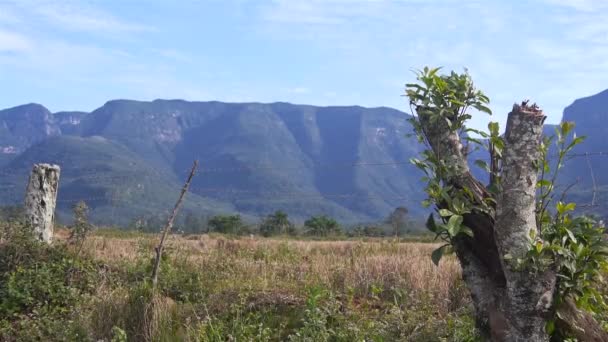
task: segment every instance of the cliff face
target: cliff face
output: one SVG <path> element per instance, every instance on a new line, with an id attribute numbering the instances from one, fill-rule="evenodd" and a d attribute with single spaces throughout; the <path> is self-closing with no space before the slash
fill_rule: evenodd
<path id="1" fill-rule="evenodd" d="M 379 219 L 387 216 L 396 206 L 408 206 L 415 215 L 423 194 L 418 182 L 421 174 L 409 164 L 409 159 L 418 153 L 419 147 L 415 139 L 405 137 L 411 131 L 406 114 L 390 108 L 320 107 L 282 103 L 263 104 L 253 103 L 189 102 L 177 100 L 158 100 L 150 102 L 115 100 L 90 113 L 64 112 L 49 115 L 48 124 L 54 128 L 46 138 L 23 140 L 14 156 L 19 156 L 27 147 L 29 158 L 75 166 L 63 150 L 53 154 L 36 143 L 52 136 L 69 135 L 87 138 L 86 144 L 95 144 L 104 155 L 115 153 L 93 139 L 101 139 L 124 148 L 160 174 L 169 182 L 177 182 L 195 157 L 199 159 L 203 170 L 193 183 L 192 191 L 203 198 L 216 201 L 245 214 L 261 215 L 281 208 L 293 216 L 301 218 L 316 214 L 328 214 L 347 221 Z M 95 175 L 96 156 L 80 154 L 78 169 Z M 55 149 L 80 150 L 74 144 L 85 143 L 63 139 L 60 143 L 54 142 Z M 83 181 L 80 194 L 86 198 L 92 186 Z M 18 160 L 14 160 L 5 170 L 17 169 Z M 23 131 L 13 136 L 34 136 Z M 69 166 L 61 166 L 65 173 L 70 173 Z"/>
<path id="2" fill-rule="evenodd" d="M 36 104 L 28 104 L 0 111 L 0 153 L 5 154 L 16 154 L 20 153 L 33 144 L 49 137 L 60 135 L 61 131 L 59 127 L 56 123 L 53 115 L 43 106 Z"/>
<path id="3" fill-rule="evenodd" d="M 47 162 L 61 165 L 63 176 L 59 196 L 59 207 L 68 210 L 72 198 L 103 198 L 92 205 L 94 215 L 109 221 L 116 219 L 116 193 L 123 193 L 122 215 L 141 214 L 158 210 L 173 200 L 174 191 L 152 184 L 160 183 L 178 186 L 194 159 L 200 159 L 201 171 L 192 183 L 193 207 L 206 212 L 238 212 L 259 217 L 280 208 L 299 220 L 317 214 L 328 214 L 345 221 L 377 220 L 387 217 L 396 206 L 409 207 L 412 216 L 424 214 L 419 202 L 424 198 L 420 172 L 408 162 L 410 158 L 418 155 L 422 147 L 412 136 L 407 114 L 390 108 L 365 108 L 356 106 L 322 107 L 284 103 L 247 103 L 191 102 L 179 100 L 158 100 L 147 102 L 114 99 L 92 112 L 61 112 L 52 114 L 41 105 L 31 104 L 0 111 L 0 173 L 9 174 L 28 173 L 32 163 Z M 564 110 L 564 120 L 575 121 L 577 135 L 587 135 L 587 139 L 574 153 L 608 151 L 608 90 L 596 95 L 578 100 Z M 581 203 L 589 203 L 593 196 L 592 171 L 595 179 L 596 201 L 608 203 L 603 191 L 608 189 L 608 159 L 605 155 L 588 158 L 579 157 L 569 160 L 559 179 L 561 185 L 577 184 L 570 189 L 570 198 Z M 23 189 L 25 180 L 12 177 L 0 179 L 0 200 L 4 203 L 22 202 L 22 194 L 7 189 Z M 151 175 L 152 181 L 142 182 L 129 170 Z M 487 157 L 481 152 L 474 152 L 473 159 Z M 553 127 L 547 126 L 544 133 L 552 135 Z M 61 202 L 62 194 L 69 194 L 66 202 Z M 474 173 L 482 173 L 473 165 Z"/>

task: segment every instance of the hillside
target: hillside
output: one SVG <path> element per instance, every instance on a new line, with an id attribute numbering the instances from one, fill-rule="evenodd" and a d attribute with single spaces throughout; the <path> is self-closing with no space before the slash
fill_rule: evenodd
<path id="1" fill-rule="evenodd" d="M 566 164 L 563 175 L 560 181 L 564 186 L 571 184 L 570 199 L 586 206 L 594 204 L 593 207 L 585 208 L 585 212 L 598 213 L 604 216 L 608 216 L 608 175 L 606 171 L 608 167 L 608 128 L 606 124 L 608 118 L 608 89 L 595 95 L 576 100 L 564 110 L 563 121 L 574 121 L 576 125 L 575 131 L 578 136 L 587 136 L 584 142 L 573 150 L 574 155 Z M 594 195 L 594 185 L 596 190 Z"/>
<path id="2" fill-rule="evenodd" d="M 177 100 L 160 100 L 149 102 L 114 100 L 91 113 L 69 112 L 57 113 L 47 120 L 55 135 L 84 137 L 90 140 L 60 139 L 61 143 L 34 145 L 45 138 L 20 141 L 19 149 L 28 151 L 4 167 L 3 172 L 28 174 L 23 166 L 36 159 L 49 161 L 49 151 L 66 154 L 68 150 L 83 150 L 78 146 L 84 141 L 103 138 L 107 143 L 95 145 L 106 158 L 118 165 L 137 157 L 148 169 L 157 171 L 159 182 L 176 183 L 185 177 L 186 170 L 195 158 L 200 159 L 202 170 L 193 183 L 192 192 L 243 213 L 259 216 L 281 208 L 299 220 L 315 214 L 328 214 L 345 221 L 377 220 L 387 216 L 394 207 L 404 205 L 420 211 L 418 204 L 424 194 L 417 184 L 420 174 L 407 161 L 419 151 L 414 139 L 405 137 L 411 130 L 404 113 L 387 108 L 337 107 L 320 107 L 279 103 L 268 104 L 252 103 L 189 102 Z M 118 183 L 92 184 L 90 180 L 100 175 L 96 165 L 102 164 L 99 151 L 82 151 L 77 162 L 56 158 L 67 174 L 83 173 L 83 181 L 66 186 L 62 178 L 62 190 L 67 187 L 71 196 L 94 199 L 99 192 L 107 194 L 127 185 Z M 18 202 L 22 195 L 17 192 L 4 192 L 2 199 L 4 203 Z M 100 216 L 107 214 L 107 201 L 91 204 Z M 24 174 L 21 180 L 4 180 L 18 187 L 26 179 Z M 159 195 L 173 198 L 175 191 Z M 16 132 L 13 140 L 28 133 Z M 111 142 L 123 149 L 109 148 Z M 117 170 L 106 170 L 109 176 Z M 19 107 L 8 111 L 20 111 Z M 67 193 L 61 190 L 60 197 Z M 22 162 L 29 155 L 27 163 Z"/>
<path id="3" fill-rule="evenodd" d="M 59 216 L 69 217 L 72 205 L 84 198 L 88 205 L 94 209 L 92 219 L 98 222 L 116 223 L 126 225 L 132 218 L 153 216 L 157 213 L 166 213 L 173 205 L 181 185 L 174 180 L 172 175 L 158 171 L 125 147 L 101 137 L 93 137 L 85 138 L 64 136 L 50 138 L 33 146 L 13 160 L 3 169 L 0 184 L 0 189 L 4 189 L 3 198 L 17 198 L 22 197 L 32 163 L 41 162 L 55 163 L 62 166 L 58 199 Z M 185 210 L 195 210 L 203 214 L 235 211 L 232 206 L 209 199 L 204 199 L 199 196 L 191 195 L 185 205 Z"/>
<path id="4" fill-rule="evenodd" d="M 92 112 L 61 112 L 53 114 L 41 105 L 30 104 L 0 111 L 0 173 L 5 175 L 0 183 L 0 202 L 6 204 L 21 202 L 24 185 L 32 163 L 45 161 L 59 163 L 63 169 L 59 199 L 64 214 L 69 207 L 68 202 L 84 198 L 92 207 L 95 218 L 107 222 L 128 221 L 140 216 L 170 208 L 180 185 L 194 159 L 200 159 L 201 170 L 193 182 L 192 193 L 186 203 L 191 210 L 198 213 L 239 212 L 254 218 L 281 208 L 300 221 L 312 215 L 327 214 L 346 222 L 381 220 L 397 206 L 407 206 L 415 217 L 424 213 L 419 203 L 424 197 L 419 171 L 407 162 L 422 149 L 412 136 L 407 114 L 390 108 L 322 107 L 284 103 L 247 103 L 191 102 L 179 100 L 157 100 L 149 102 L 126 100 L 112 100 Z M 589 139 L 574 153 L 607 151 L 608 143 L 604 121 L 608 116 L 608 90 L 599 94 L 576 101 L 564 110 L 564 120 L 577 121 L 577 135 L 586 135 Z M 590 170 L 594 171 L 598 191 L 608 190 L 608 176 L 600 170 L 608 170 L 608 158 L 593 156 L 587 159 L 580 156 L 569 161 L 560 180 L 561 184 L 577 183 L 570 191 L 571 198 L 583 203 L 590 203 L 593 196 Z M 604 201 L 603 192 L 596 192 L 597 203 Z M 604 209 L 597 206 L 593 211 L 603 213 Z"/>

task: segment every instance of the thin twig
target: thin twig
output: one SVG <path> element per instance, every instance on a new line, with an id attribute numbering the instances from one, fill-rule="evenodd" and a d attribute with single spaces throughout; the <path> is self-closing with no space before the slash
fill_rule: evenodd
<path id="1" fill-rule="evenodd" d="M 198 166 L 198 160 L 195 160 L 188 178 L 181 191 L 181 193 L 171 214 L 166 225 L 163 230 L 159 244 L 155 249 L 156 257 L 153 269 L 152 276 L 152 285 L 155 289 L 158 279 L 158 273 L 162 255 L 165 240 L 173 225 L 173 223 L 186 192 L 187 192 L 190 185 L 192 179 Z"/>

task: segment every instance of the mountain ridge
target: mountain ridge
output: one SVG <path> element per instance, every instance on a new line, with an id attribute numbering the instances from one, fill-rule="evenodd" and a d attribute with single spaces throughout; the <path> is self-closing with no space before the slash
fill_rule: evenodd
<path id="1" fill-rule="evenodd" d="M 339 106 L 322 107 L 310 105 L 294 105 L 286 102 L 260 103 L 256 102 L 228 103 L 217 101 L 198 101 L 170 100 L 140 101 L 119 99 L 110 101 L 88 114 L 81 112 L 58 112 L 50 123 L 58 128 L 59 135 L 87 137 L 102 137 L 123 146 L 155 168 L 170 175 L 164 178 L 172 182 L 179 180 L 179 172 L 187 168 L 193 159 L 200 158 L 204 168 L 247 170 L 242 172 L 209 175 L 195 179 L 192 192 L 203 197 L 234 205 L 236 211 L 259 216 L 277 209 L 283 209 L 300 219 L 312 214 L 329 214 L 347 221 L 377 219 L 389 214 L 391 208 L 400 204 L 395 200 L 382 200 L 382 193 L 387 189 L 396 194 L 396 187 L 406 185 L 408 177 L 396 169 L 389 172 L 404 180 L 387 182 L 383 172 L 351 170 L 343 165 L 337 171 L 317 164 L 341 162 L 383 158 L 406 158 L 398 151 L 407 150 L 406 142 L 401 133 L 405 133 L 405 113 L 385 107 Z M 33 150 L 32 154 L 43 150 L 36 143 L 44 139 L 21 144 L 20 148 Z M 10 162 L 5 165 L 4 170 L 26 172 Z M 362 142 L 360 138 L 370 132 L 375 134 L 374 141 Z M 386 189 L 378 192 L 365 183 L 370 180 L 374 182 L 373 187 Z M 219 188 L 226 190 L 211 194 L 204 189 Z M 260 194 L 267 196 L 233 196 L 241 193 Z M 7 201 L 18 202 L 18 195 L 11 195 Z M 270 165 L 270 168 L 255 168 L 260 164 Z M 395 127 L 401 127 L 401 131 L 390 131 Z M 417 198 L 423 194 L 417 190 Z M 66 160 L 56 159 L 60 164 Z"/>
<path id="2" fill-rule="evenodd" d="M 0 110 L 0 173 L 28 173 L 27 169 L 19 164 L 19 157 L 27 152 L 31 159 L 42 161 L 53 151 L 43 149 L 45 142 L 79 155 L 81 166 L 58 154 L 54 161 L 64 165 L 66 175 L 85 168 L 89 172 L 117 172 L 128 159 L 139 160 L 140 172 L 155 170 L 159 175 L 152 183 L 178 185 L 194 159 L 200 159 L 203 172 L 193 180 L 191 209 L 208 212 L 219 210 L 239 212 L 250 217 L 259 217 L 278 209 L 284 210 L 300 221 L 310 215 L 327 214 L 346 222 L 382 220 L 395 206 L 407 206 L 415 217 L 427 212 L 418 204 L 425 197 L 420 181 L 422 174 L 406 161 L 418 155 L 422 147 L 411 134 L 413 129 L 407 120 L 410 116 L 402 111 L 387 107 L 301 105 L 284 102 L 252 102 L 230 103 L 218 101 L 189 101 L 177 99 L 157 99 L 150 101 L 114 99 L 89 113 L 80 111 L 64 111 L 52 113 L 42 105 L 34 103 Z M 608 90 L 573 102 L 564 112 L 564 120 L 577 119 L 577 132 L 594 134 L 585 149 L 601 148 L 608 150 L 607 131 L 602 130 L 602 122 L 608 115 Z M 91 187 L 100 186 L 106 194 L 119 188 L 133 192 L 134 183 L 104 184 L 71 182 L 68 187 L 73 195 L 90 198 Z M 135 209 L 135 203 L 125 203 L 124 215 L 128 215 L 130 207 L 138 215 L 151 214 L 169 202 L 153 201 L 150 196 L 172 197 L 171 194 L 150 193 L 137 200 L 151 200 L 147 214 Z M 18 187 L 18 180 L 4 180 L 0 185 L 0 200 L 3 204 L 20 202 L 20 194 L 2 192 L 2 185 Z M 579 163 L 565 167 L 564 180 L 580 179 L 585 171 Z M 100 221 L 107 221 L 108 203 L 93 203 L 93 215 Z M 589 197 L 590 184 L 582 182 L 573 196 L 582 199 Z M 94 158 L 101 158 L 115 169 L 102 171 Z M 603 160 L 595 160 L 596 167 L 600 169 L 608 166 Z M 91 152 L 92 156 L 82 152 L 87 149 Z M 112 147 L 98 139 L 105 139 Z M 204 210 L 205 205 L 214 210 Z"/>

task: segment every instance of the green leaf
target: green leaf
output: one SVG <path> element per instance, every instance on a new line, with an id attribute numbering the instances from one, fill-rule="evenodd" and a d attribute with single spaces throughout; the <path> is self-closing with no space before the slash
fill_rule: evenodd
<path id="1" fill-rule="evenodd" d="M 567 234 L 571 241 L 575 243 L 575 244 L 577 243 L 577 239 L 576 238 L 572 232 L 572 231 L 566 228 L 565 230 Z"/>
<path id="2" fill-rule="evenodd" d="M 498 136 L 499 134 L 499 123 L 497 122 L 491 122 L 488 124 L 488 128 L 492 136 Z"/>
<path id="3" fill-rule="evenodd" d="M 560 128 L 561 132 L 560 133 L 564 136 L 566 136 L 575 126 L 574 122 L 565 121 L 560 124 Z"/>
<path id="4" fill-rule="evenodd" d="M 577 137 L 573 139 L 570 143 L 565 149 L 566 151 L 570 151 L 571 150 L 577 145 L 578 145 L 583 142 L 586 138 L 585 136 L 580 136 L 582 137 Z"/>
<path id="5" fill-rule="evenodd" d="M 440 209 L 439 211 L 439 215 L 442 217 L 449 217 L 454 215 L 455 214 L 451 211 L 447 209 Z"/>
<path id="6" fill-rule="evenodd" d="M 460 232 L 465 234 L 470 237 L 474 237 L 474 233 L 473 232 L 470 228 L 465 226 L 461 226 L 461 230 Z"/>
<path id="7" fill-rule="evenodd" d="M 488 133 L 487 133 L 483 131 L 471 128 L 467 128 L 465 131 L 465 132 L 470 133 L 470 132 L 475 133 L 479 135 L 484 138 L 488 138 L 489 137 Z"/>
<path id="8" fill-rule="evenodd" d="M 423 87 L 418 84 L 413 83 L 410 83 L 406 84 L 406 87 L 409 88 L 424 89 Z"/>
<path id="9" fill-rule="evenodd" d="M 442 246 L 433 251 L 431 255 L 431 258 L 433 262 L 436 266 L 439 266 L 439 262 L 443 256 L 443 255 L 447 255 L 451 253 L 452 251 L 452 247 L 448 244 L 446 244 Z"/>
<path id="10" fill-rule="evenodd" d="M 452 215 L 448 221 L 447 225 L 448 229 L 448 233 L 450 237 L 454 237 L 460 233 L 462 229 L 463 216 L 459 215 Z"/>
<path id="11" fill-rule="evenodd" d="M 432 213 L 430 213 L 428 218 L 426 222 L 426 228 L 430 231 L 434 233 L 438 233 L 439 230 L 436 224 Z"/>
<path id="12" fill-rule="evenodd" d="M 451 227 L 460 227 L 462 224 L 463 220 L 463 216 L 459 215 L 452 215 L 448 221 L 448 226 Z"/>
<path id="13" fill-rule="evenodd" d="M 541 179 L 537 181 L 537 186 L 538 188 L 543 187 L 550 187 L 552 184 L 550 180 L 545 179 Z"/>
<path id="14" fill-rule="evenodd" d="M 481 105 L 474 105 L 473 107 L 478 110 L 482 112 L 486 113 L 490 115 L 492 114 L 492 112 L 488 107 Z"/>
<path id="15" fill-rule="evenodd" d="M 486 161 L 482 160 L 476 160 L 475 159 L 474 164 L 479 167 L 485 171 L 489 172 L 491 171 L 489 166 Z"/>
<path id="16" fill-rule="evenodd" d="M 553 335 L 553 334 L 555 331 L 555 322 L 552 318 L 551 320 L 548 320 L 546 324 L 545 329 L 548 335 Z"/>
<path id="17" fill-rule="evenodd" d="M 565 207 L 565 211 L 573 211 L 576 207 L 576 203 L 568 203 Z"/>
<path id="18" fill-rule="evenodd" d="M 558 214 L 562 215 L 567 212 L 572 211 L 575 209 L 576 205 L 575 203 L 571 203 L 565 204 L 561 201 L 557 203 L 556 208 L 558 212 Z"/>
<path id="19" fill-rule="evenodd" d="M 538 253 L 540 254 L 542 252 L 543 248 L 543 242 L 541 241 L 537 241 L 535 244 L 535 248 L 537 252 Z"/>

